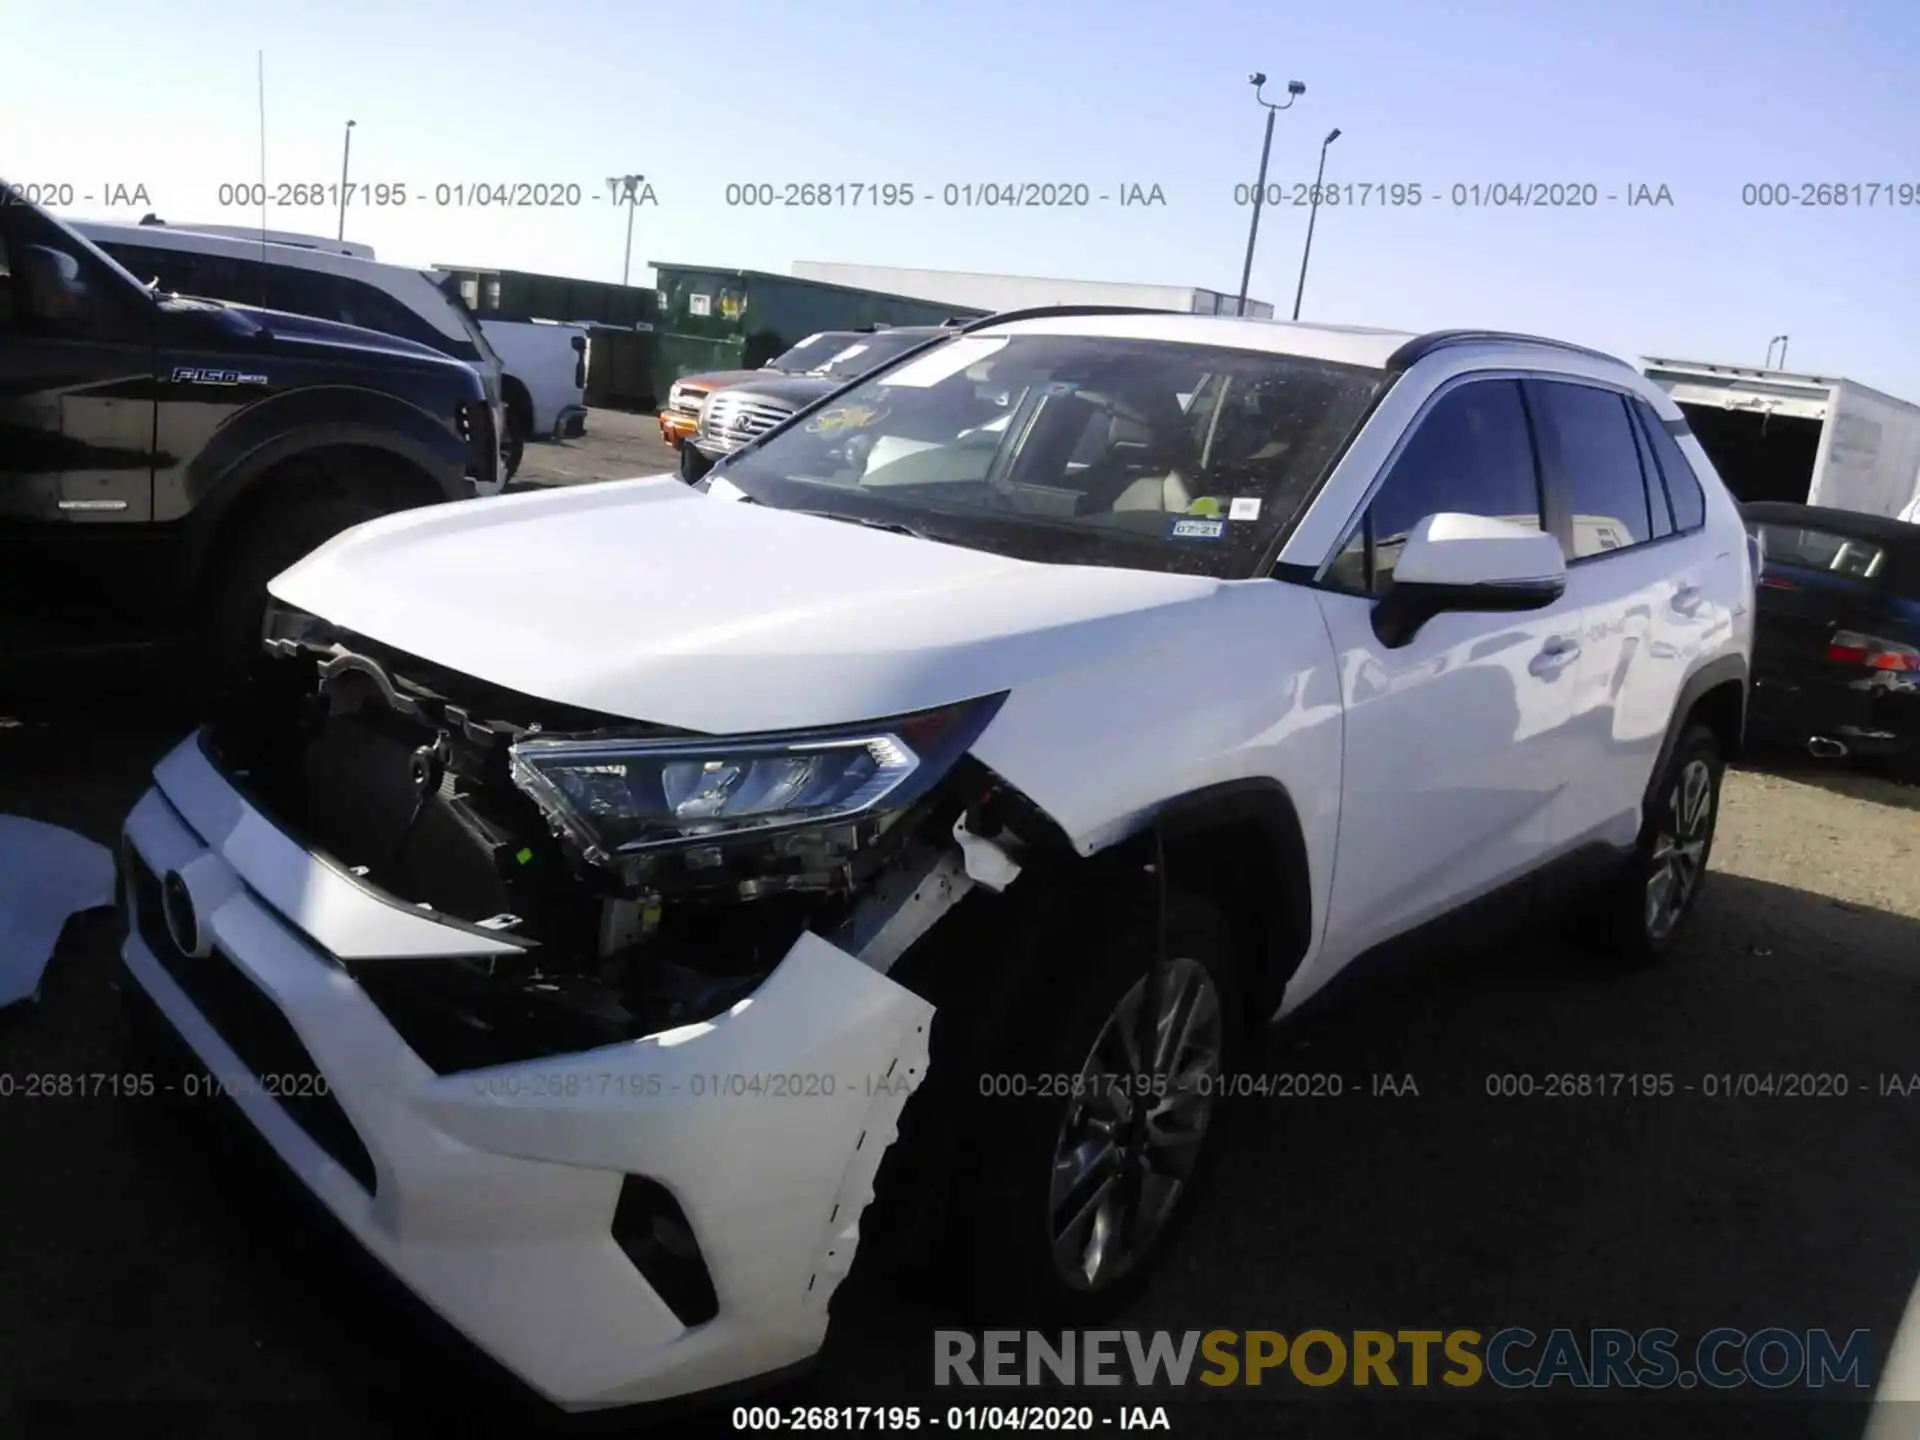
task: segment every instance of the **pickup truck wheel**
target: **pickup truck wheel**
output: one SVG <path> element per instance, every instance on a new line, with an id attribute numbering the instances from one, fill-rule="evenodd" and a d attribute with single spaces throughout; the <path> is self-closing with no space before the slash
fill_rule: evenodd
<path id="1" fill-rule="evenodd" d="M 345 529 L 397 509 L 351 489 L 339 489 L 303 496 L 288 503 L 247 513 L 244 537 L 217 555 L 212 597 L 207 611 L 208 657 L 223 679 L 239 680 L 258 658 L 269 580 Z"/>
<path id="2" fill-rule="evenodd" d="M 1608 924 L 1602 929 L 1613 957 L 1629 965 L 1645 965 L 1665 957 L 1694 907 L 1706 875 L 1717 819 L 1724 764 L 1719 742 L 1710 727 L 1692 724 L 1676 746 L 1649 803 L 1638 842 L 1628 865 L 1608 897 Z"/>
<path id="3" fill-rule="evenodd" d="M 505 431 L 500 444 L 500 461 L 504 481 L 511 481 L 517 473 L 523 458 L 526 439 L 525 426 L 516 408 L 508 408 L 505 420 Z"/>
<path id="4" fill-rule="evenodd" d="M 1052 957 L 1062 963 L 1023 997 L 1013 1040 L 981 1076 L 972 1102 L 975 1163 L 969 1218 L 974 1300 L 984 1318 L 1089 1323 L 1113 1314 L 1141 1289 L 1187 1203 L 1242 1032 L 1239 958 L 1232 928 L 1216 908 L 1194 896 L 1174 896 L 1169 908 L 1166 964 L 1152 981 L 1156 926 L 1140 905 L 1117 903 L 1063 933 Z M 1149 1044 L 1142 1021 L 1149 994 L 1157 996 Z"/>

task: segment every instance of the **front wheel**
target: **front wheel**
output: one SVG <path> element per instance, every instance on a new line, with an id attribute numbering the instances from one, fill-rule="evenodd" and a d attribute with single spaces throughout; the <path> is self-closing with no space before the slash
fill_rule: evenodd
<path id="1" fill-rule="evenodd" d="M 245 533 L 217 554 L 211 594 L 204 620 L 208 657 L 220 678 L 236 682 L 251 669 L 260 656 L 269 581 L 339 533 L 398 507 L 384 506 L 355 490 L 320 490 L 246 516 Z"/>
<path id="2" fill-rule="evenodd" d="M 1049 959 L 1060 967 L 1040 989 L 1022 1001 L 1025 1018 L 994 1069 L 982 1073 L 972 1126 L 979 1172 L 970 1221 L 975 1301 L 992 1318 L 1045 1316 L 1083 1324 L 1112 1315 L 1143 1286 L 1189 1199 L 1241 1033 L 1240 966 L 1233 930 L 1211 903 L 1177 895 L 1169 907 L 1166 963 L 1154 974 L 1154 925 L 1093 920 Z"/>
<path id="3" fill-rule="evenodd" d="M 1646 964 L 1664 957 L 1692 912 L 1705 879 L 1718 815 L 1725 761 L 1716 735 L 1705 725 L 1691 725 L 1676 746 L 1648 804 L 1640 836 L 1630 861 L 1611 894 L 1607 937 L 1615 957 L 1629 964 Z"/>

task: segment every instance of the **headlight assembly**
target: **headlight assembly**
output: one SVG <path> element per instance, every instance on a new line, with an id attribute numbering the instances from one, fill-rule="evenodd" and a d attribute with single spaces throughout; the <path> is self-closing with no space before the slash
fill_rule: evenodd
<path id="1" fill-rule="evenodd" d="M 646 871 L 662 852 L 764 843 L 790 854 L 831 831 L 853 842 L 919 799 L 975 740 L 1005 697 L 994 696 L 894 719 L 814 731 L 698 739 L 528 738 L 510 747 L 511 778 L 544 812 L 555 830 L 573 839 L 586 859 L 629 876 Z"/>

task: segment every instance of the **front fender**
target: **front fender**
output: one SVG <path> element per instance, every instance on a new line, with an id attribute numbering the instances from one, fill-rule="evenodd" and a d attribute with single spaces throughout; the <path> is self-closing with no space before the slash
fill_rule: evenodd
<path id="1" fill-rule="evenodd" d="M 1185 635 L 1133 655 L 1100 661 L 1015 687 L 972 753 L 1049 815 L 1084 856 L 1131 836 L 1177 798 L 1246 781 L 1273 781 L 1285 791 L 1297 813 L 1306 852 L 1314 916 L 1328 911 L 1343 759 L 1343 715 L 1336 655 L 1311 593 L 1280 581 L 1232 582 L 1186 607 L 1192 617 Z M 1321 940 L 1317 929 L 1309 943 L 1309 959 Z"/>
<path id="2" fill-rule="evenodd" d="M 292 391 L 236 413 L 182 470 L 162 476 L 156 486 L 156 518 L 182 521 L 182 575 L 191 580 L 211 549 L 222 518 L 238 500 L 269 480 L 276 467 L 295 456 L 328 447 L 351 446 L 383 453 L 419 472 L 444 500 L 470 499 L 467 449 L 451 425 L 394 395 L 348 387 Z"/>
<path id="3" fill-rule="evenodd" d="M 348 386 L 325 386 L 288 391 L 234 413 L 185 465 L 162 474 L 156 486 L 155 507 L 157 520 L 186 520 L 194 529 L 217 522 L 218 514 L 260 477 L 290 456 L 326 446 L 360 446 L 389 453 L 422 471 L 448 499 L 466 498 L 467 447 L 455 430 L 452 413 L 444 419 L 392 394 Z"/>

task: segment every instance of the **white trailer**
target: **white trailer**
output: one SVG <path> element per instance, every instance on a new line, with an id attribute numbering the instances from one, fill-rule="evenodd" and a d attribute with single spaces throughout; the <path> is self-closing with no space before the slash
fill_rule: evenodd
<path id="1" fill-rule="evenodd" d="M 996 312 L 1039 306 L 1077 304 L 1134 306 L 1198 314 L 1236 314 L 1238 293 L 1227 294 L 1199 287 L 1137 284 L 831 262 L 796 261 L 790 266 L 793 277 L 916 298 L 960 308 Z M 1251 318 L 1272 318 L 1273 305 L 1249 297 L 1245 314 Z"/>
<path id="2" fill-rule="evenodd" d="M 1846 379 L 1642 356 L 1642 372 L 1668 391 L 1737 500 L 1765 500 L 1817 505 L 1897 518 L 1912 516 L 1920 504 L 1920 407 Z"/>

